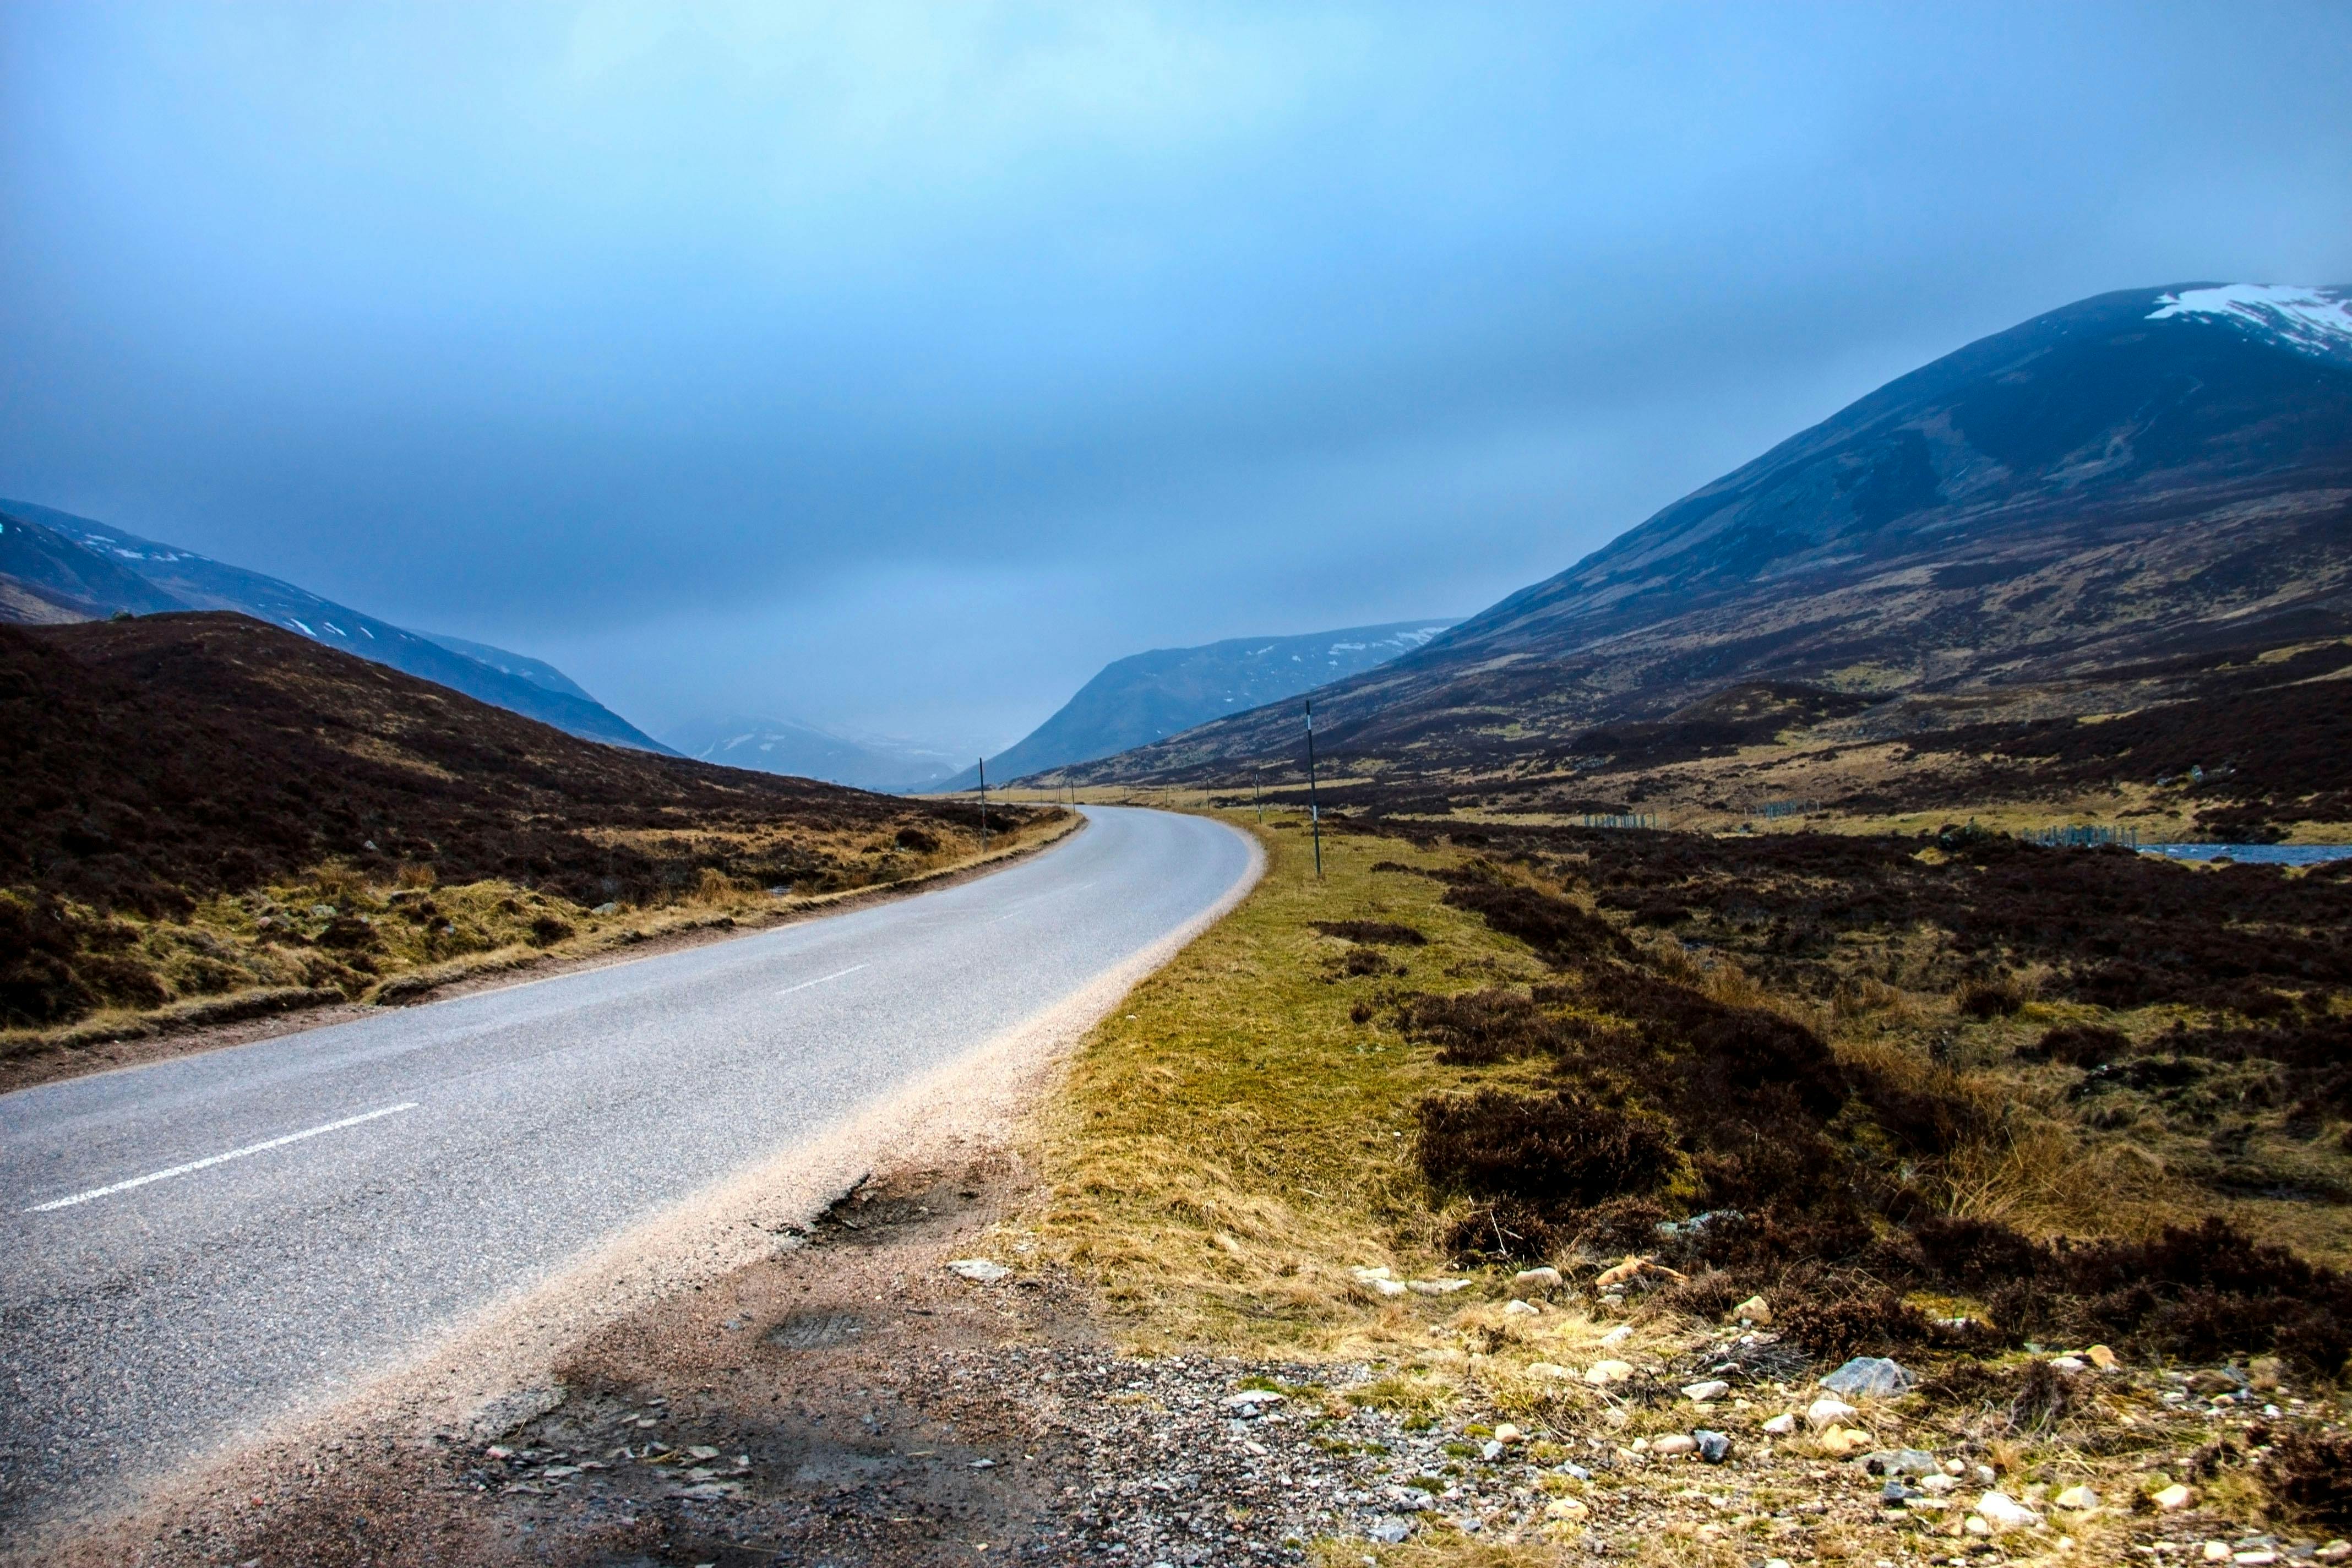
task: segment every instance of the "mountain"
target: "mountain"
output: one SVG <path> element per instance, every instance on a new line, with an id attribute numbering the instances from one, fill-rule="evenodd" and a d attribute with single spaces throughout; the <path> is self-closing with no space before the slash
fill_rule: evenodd
<path id="1" fill-rule="evenodd" d="M 421 635 L 447 650 L 473 659 L 502 674 L 511 676 L 554 693 L 593 702 L 593 697 L 553 665 L 488 645 L 447 635 L 426 633 Z"/>
<path id="2" fill-rule="evenodd" d="M 852 739 L 790 720 L 740 716 L 698 721 L 673 729 L 663 738 L 671 748 L 685 755 L 730 766 L 827 781 L 887 793 L 935 789 L 956 772 L 957 761 L 941 752 L 899 743 Z"/>
<path id="3" fill-rule="evenodd" d="M 992 781 L 1008 782 L 1040 772 L 1111 755 L 1373 668 L 1423 647 L 1454 622 L 1433 618 L 1297 636 L 1234 638 L 1196 647 L 1152 650 L 1108 664 L 1058 711 L 1021 742 L 987 763 Z M 976 787 L 978 770 L 966 769 L 942 787 L 952 791 Z"/>
<path id="4" fill-rule="evenodd" d="M 97 521 L 26 502 L 0 500 L 0 620 L 45 625 L 104 618 L 122 610 L 140 616 L 179 610 L 227 610 L 244 614 L 556 727 L 583 738 L 657 752 L 666 748 L 600 704 L 551 666 L 484 645 L 413 633 L 271 577 L 136 536 Z"/>
<path id="5" fill-rule="evenodd" d="M 2352 289 L 2193 283 L 2099 295 L 1972 343 L 1880 389 L 1662 511 L 1559 574 L 1517 593 L 1395 662 L 1335 683 L 1318 698 L 1318 728 L 1330 754 L 1433 768 L 1474 769 L 1568 760 L 1600 726 L 1661 718 L 1746 681 L 1790 682 L 1881 700 L 2041 690 L 2144 661 L 2352 632 Z M 1247 713 L 1083 770 L 1092 780 L 1208 777 L 1247 758 L 1289 757 L 1297 744 L 1288 710 Z"/>

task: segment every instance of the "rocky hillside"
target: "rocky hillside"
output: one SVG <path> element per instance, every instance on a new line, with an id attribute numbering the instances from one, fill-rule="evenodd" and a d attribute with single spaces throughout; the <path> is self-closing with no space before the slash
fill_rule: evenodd
<path id="1" fill-rule="evenodd" d="M 552 666 L 483 644 L 413 633 L 287 583 L 84 518 L 20 501 L 0 500 L 0 623 L 47 625 L 184 610 L 223 610 L 244 614 L 588 739 L 654 752 L 667 749 L 596 700 Z"/>
<path id="2" fill-rule="evenodd" d="M 1887 385 L 1661 512 L 1559 575 L 1521 591 L 1394 663 L 1334 684 L 1318 700 L 1332 751 L 1360 758 L 1458 767 L 1568 754 L 1593 726 L 1658 717 L 1745 679 L 1792 681 L 1881 699 L 2025 688 L 2225 647 L 2281 646 L 2352 631 L 2352 289 L 2185 285 L 2099 295 L 1969 345 Z M 1098 778 L 1182 777 L 1297 751 L 1296 717 L 1286 710 L 1244 714 L 1087 770 Z"/>
<path id="3" fill-rule="evenodd" d="M 1384 665 L 1429 643 L 1453 622 L 1433 619 L 1287 637 L 1235 638 L 1195 647 L 1154 650 L 1120 659 L 1106 667 L 1038 729 L 988 763 L 990 779 L 1007 782 L 1042 771 L 1111 755 Z M 979 783 L 976 771 L 968 769 L 942 787 L 970 789 Z"/>

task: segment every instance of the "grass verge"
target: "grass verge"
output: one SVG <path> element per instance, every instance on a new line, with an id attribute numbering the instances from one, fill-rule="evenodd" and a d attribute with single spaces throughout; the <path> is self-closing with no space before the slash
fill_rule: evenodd
<path id="1" fill-rule="evenodd" d="M 1436 1232 L 1412 1159 L 1411 1106 L 1436 1079 L 1428 1051 L 1372 1023 L 1405 983 L 1428 990 L 1537 976 L 1542 966 L 1471 914 L 1441 905 L 1437 883 L 1371 868 L 1383 859 L 1439 863 L 1400 842 L 1327 839 L 1321 879 L 1297 816 L 1284 816 L 1259 833 L 1268 861 L 1264 881 L 1236 910 L 1144 984 L 1086 1043 L 1040 1132 L 1041 1202 L 1011 1240 L 1094 1280 L 1139 1346 L 1195 1342 L 1243 1349 L 1332 1349 L 1380 1322 L 1351 1268 L 1433 1265 Z M 1388 948 L 1383 972 L 1347 973 L 1358 943 L 1318 932 L 1313 924 L 1359 920 L 1411 926 L 1426 945 Z M 1236 824 L 1256 831 L 1255 817 L 1235 813 Z"/>

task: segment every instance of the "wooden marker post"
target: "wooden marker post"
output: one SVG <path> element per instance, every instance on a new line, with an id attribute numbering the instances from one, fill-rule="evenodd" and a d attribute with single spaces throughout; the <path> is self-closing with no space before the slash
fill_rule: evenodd
<path id="1" fill-rule="evenodd" d="M 1316 875 L 1321 879 L 1323 874 L 1319 831 L 1319 805 L 1317 794 L 1317 777 L 1311 699 L 1305 702 L 1307 738 L 1310 788 L 1310 826 L 1313 841 Z"/>

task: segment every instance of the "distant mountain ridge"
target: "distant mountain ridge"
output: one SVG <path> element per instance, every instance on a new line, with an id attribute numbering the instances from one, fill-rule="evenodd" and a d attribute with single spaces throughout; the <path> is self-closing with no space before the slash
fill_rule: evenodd
<path id="1" fill-rule="evenodd" d="M 1893 382 L 1670 506 L 1557 575 L 1515 594 L 1391 664 L 1335 682 L 1318 696 L 1332 752 L 1454 769 L 1573 754 L 1585 730 L 1665 714 L 1744 680 L 1797 681 L 1885 698 L 2063 682 L 2142 659 L 2352 632 L 2352 289 L 2195 282 L 2097 295 L 1969 344 Z M 1288 719 L 1251 713 L 1081 770 L 1090 779 L 1199 778 L 1297 750 Z"/>
<path id="2" fill-rule="evenodd" d="M 703 721 L 673 728 L 662 739 L 682 755 L 729 766 L 821 780 L 886 793 L 904 793 L 935 788 L 957 772 L 958 760 L 927 748 L 851 738 L 794 721 L 756 716 L 736 716 Z"/>
<path id="3" fill-rule="evenodd" d="M 1234 638 L 1199 647 L 1154 650 L 1121 658 L 1105 667 L 1064 706 L 1024 740 L 987 762 L 991 782 L 1008 782 L 1046 770 L 1081 763 L 1175 735 L 1227 715 L 1255 709 L 1400 658 L 1426 645 L 1454 623 L 1448 617 L 1430 618 L 1302 635 Z M 941 787 L 954 791 L 977 785 L 978 769 L 966 769 Z"/>
<path id="4" fill-rule="evenodd" d="M 420 635 L 446 649 L 479 662 L 501 673 L 522 679 L 546 690 L 588 701 L 595 701 L 592 695 L 557 668 L 548 663 L 488 645 L 446 635 L 425 633 Z"/>
<path id="5" fill-rule="evenodd" d="M 486 645 L 411 632 L 279 580 L 138 536 L 104 523 L 30 503 L 0 500 L 0 621 L 48 625 L 109 617 L 120 610 L 142 615 L 187 610 L 233 610 L 546 723 L 582 738 L 656 752 L 669 750 L 599 703 L 553 666 Z"/>

